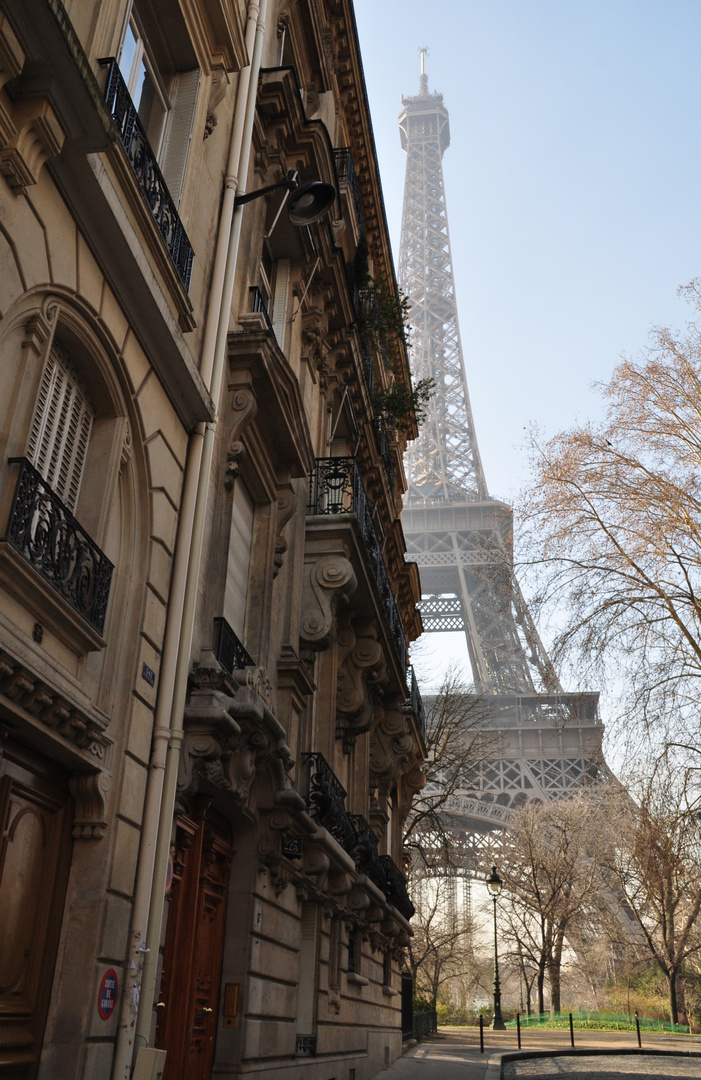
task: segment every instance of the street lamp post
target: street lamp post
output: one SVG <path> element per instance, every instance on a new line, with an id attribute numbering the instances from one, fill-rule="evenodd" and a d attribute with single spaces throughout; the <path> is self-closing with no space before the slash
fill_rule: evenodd
<path id="1" fill-rule="evenodd" d="M 501 996 L 498 966 L 497 931 L 496 902 L 503 883 L 497 872 L 496 866 L 492 866 L 491 873 L 485 881 L 493 900 L 494 910 L 494 978 L 493 1001 L 493 1022 L 491 1026 L 493 1030 L 506 1030 L 501 1011 Z"/>

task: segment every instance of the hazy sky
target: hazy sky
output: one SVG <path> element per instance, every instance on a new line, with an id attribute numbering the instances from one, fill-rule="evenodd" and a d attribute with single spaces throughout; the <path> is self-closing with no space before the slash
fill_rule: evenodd
<path id="1" fill-rule="evenodd" d="M 701 272 L 701 1 L 691 0 L 355 0 L 373 122 L 396 261 L 398 256 L 405 160 L 396 126 L 402 96 L 418 93 L 418 46 L 428 45 L 429 89 L 441 91 L 450 116 L 451 144 L 443 159 L 462 342 L 479 443 L 490 489 L 496 496 L 513 494 L 527 474 L 519 444 L 531 420 L 551 431 L 594 413 L 598 405 L 590 383 L 607 377 L 622 351 L 634 353 L 645 344 L 650 325 L 684 322 L 689 308 L 676 297 L 676 288 Z"/>
<path id="2" fill-rule="evenodd" d="M 429 89 L 441 91 L 450 116 L 451 144 L 443 159 L 450 231 L 463 351 L 480 449 L 491 494 L 511 499 L 529 475 L 521 441 L 530 422 L 550 432 L 599 413 L 600 404 L 590 384 L 607 378 L 622 352 L 637 354 L 654 324 L 682 325 L 692 313 L 675 291 L 701 272 L 701 0 L 356 0 L 356 12 L 395 261 L 398 257 L 405 161 L 397 125 L 402 96 L 418 93 L 418 46 L 428 46 Z"/>

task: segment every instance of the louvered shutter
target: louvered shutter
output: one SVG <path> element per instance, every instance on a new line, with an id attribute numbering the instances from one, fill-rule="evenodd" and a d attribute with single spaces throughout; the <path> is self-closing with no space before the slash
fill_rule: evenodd
<path id="1" fill-rule="evenodd" d="M 77 504 L 94 414 L 88 403 L 85 394 L 65 352 L 59 345 L 55 344 L 50 351 L 43 374 L 27 447 L 27 457 L 69 510 L 73 511 Z"/>
<path id="2" fill-rule="evenodd" d="M 245 621 L 247 593 L 253 532 L 254 504 L 252 498 L 240 479 L 236 480 L 227 563 L 227 573 L 224 603 L 224 616 L 236 635 L 243 641 Z"/>
<path id="3" fill-rule="evenodd" d="M 272 323 L 276 339 L 280 348 L 284 351 L 290 275 L 290 258 L 280 258 L 276 264 L 274 300 L 273 304 Z"/>
<path id="4" fill-rule="evenodd" d="M 174 75 L 169 94 L 171 105 L 163 151 L 161 155 L 161 171 L 173 201 L 177 206 L 181 196 L 185 171 L 191 140 L 200 79 L 200 69 L 194 69 Z"/>

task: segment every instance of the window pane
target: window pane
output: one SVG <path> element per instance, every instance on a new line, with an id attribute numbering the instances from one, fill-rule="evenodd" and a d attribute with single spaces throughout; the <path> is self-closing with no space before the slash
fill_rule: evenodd
<path id="1" fill-rule="evenodd" d="M 126 30 L 119 63 L 121 73 L 128 87 L 131 87 L 132 73 L 136 57 L 138 41 L 131 21 Z"/>

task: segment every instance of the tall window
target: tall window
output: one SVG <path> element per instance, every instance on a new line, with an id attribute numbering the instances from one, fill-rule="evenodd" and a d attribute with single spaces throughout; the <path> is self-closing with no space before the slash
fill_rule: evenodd
<path id="1" fill-rule="evenodd" d="M 49 353 L 43 374 L 27 447 L 27 457 L 70 511 L 74 511 L 78 501 L 94 414 L 77 375 L 66 352 L 58 343 L 54 343 Z"/>
<path id="2" fill-rule="evenodd" d="M 167 53 L 167 48 L 162 47 L 158 58 L 149 45 L 148 37 L 136 10 L 133 8 L 125 30 L 119 57 L 119 67 L 151 147 L 156 157 L 172 198 L 177 205 L 181 196 L 187 160 L 189 152 L 200 80 L 200 70 L 194 67 L 188 70 L 176 70 L 180 66 L 173 63 Z M 165 38 L 169 29 L 167 25 L 161 28 Z"/>
<path id="3" fill-rule="evenodd" d="M 158 158 L 161 145 L 165 120 L 169 109 L 169 105 L 163 82 L 159 75 L 155 64 L 149 56 L 144 37 L 133 14 L 127 25 L 119 61 L 120 69 L 130 95 L 154 152 Z"/>

